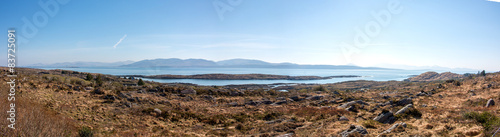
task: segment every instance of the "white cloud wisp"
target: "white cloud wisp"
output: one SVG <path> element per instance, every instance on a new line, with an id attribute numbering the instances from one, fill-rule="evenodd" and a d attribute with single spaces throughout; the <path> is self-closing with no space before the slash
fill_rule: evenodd
<path id="1" fill-rule="evenodd" d="M 114 48 L 118 47 L 116 46 L 118 45 L 128 36 L 126 34 L 112 47 Z"/>

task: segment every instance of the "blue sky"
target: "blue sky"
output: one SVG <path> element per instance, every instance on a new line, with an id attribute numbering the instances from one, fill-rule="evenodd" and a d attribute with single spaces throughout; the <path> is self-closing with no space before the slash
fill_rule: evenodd
<path id="1" fill-rule="evenodd" d="M 215 61 L 236 58 L 258 59 L 270 62 L 290 62 L 302 64 L 327 64 L 336 65 L 353 64 L 363 66 L 383 66 L 400 65 L 423 66 L 440 66 L 454 68 L 486 69 L 492 71 L 500 71 L 500 3 L 482 0 L 443 0 L 438 2 L 430 0 L 408 1 L 380 0 L 376 1 L 320 0 L 315 1 L 295 0 L 240 0 L 241 3 L 228 3 L 235 0 L 151 0 L 147 1 L 115 0 L 102 1 L 94 0 L 66 0 L 67 3 L 51 0 L 40 0 L 41 2 L 56 3 L 58 8 L 50 6 L 49 10 L 59 9 L 52 16 L 36 1 L 25 1 L 7 0 L 0 7 L 0 26 L 4 32 L 9 28 L 16 28 L 18 37 L 24 37 L 26 41 L 18 41 L 18 65 L 80 61 L 109 62 L 130 60 L 135 61 L 158 58 L 201 58 Z M 23 22 L 23 18 L 32 23 L 34 15 L 40 23 L 33 25 L 38 31 L 34 33 L 25 28 L 27 23 Z M 221 19 L 213 2 L 224 5 L 223 9 L 233 9 L 223 13 Z M 386 15 L 380 13 L 389 13 L 391 19 L 381 18 L 384 22 L 377 21 L 377 16 L 373 14 Z M 360 34 L 369 34 L 369 42 L 359 40 Z M 48 21 L 44 23 L 42 13 L 46 15 Z M 5 36 L 0 43 L 7 43 Z M 391 9 L 399 9 L 399 12 L 391 12 Z M 5 52 L 0 52 L 0 56 L 7 56 Z M 7 61 L 2 61 L 0 65 L 5 65 Z M 361 44 L 355 45 L 357 39 Z"/>

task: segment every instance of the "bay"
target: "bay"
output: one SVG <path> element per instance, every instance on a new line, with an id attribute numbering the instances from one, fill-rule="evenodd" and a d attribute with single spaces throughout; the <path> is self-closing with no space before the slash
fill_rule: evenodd
<path id="1" fill-rule="evenodd" d="M 361 76 L 362 77 L 346 78 L 337 78 L 318 80 L 213 80 L 191 79 L 143 79 L 146 80 L 164 83 L 188 83 L 211 86 L 212 85 L 220 86 L 225 85 L 250 84 L 263 84 L 286 83 L 324 84 L 341 82 L 346 81 L 363 80 L 384 81 L 388 81 L 392 80 L 401 81 L 408 78 L 412 75 L 419 75 L 430 70 L 411 70 L 389 69 L 296 69 L 288 68 L 290 69 L 276 68 L 175 68 L 159 67 L 141 68 L 119 67 L 89 67 L 87 68 L 40 68 L 43 69 L 55 69 L 72 70 L 74 71 L 107 74 L 114 75 L 160 75 L 164 74 L 181 75 L 210 74 L 216 73 L 227 74 L 269 74 L 278 75 L 301 76 L 322 76 L 355 75 Z M 470 72 L 453 72 L 461 74 L 466 73 L 472 73 Z M 435 71 L 438 72 L 445 72 L 443 71 Z"/>

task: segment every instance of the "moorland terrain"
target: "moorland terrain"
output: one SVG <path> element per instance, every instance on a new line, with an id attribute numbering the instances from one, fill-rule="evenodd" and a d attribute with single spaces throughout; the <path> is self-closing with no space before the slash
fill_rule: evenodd
<path id="1" fill-rule="evenodd" d="M 8 129 L 6 115 L 0 115 L 0 136 L 158 136 L 328 136 L 492 136 L 500 126 L 500 111 L 494 103 L 500 101 L 500 73 L 461 75 L 449 73 L 440 74 L 429 72 L 404 81 L 352 81 L 329 84 L 300 84 L 275 87 L 262 85 L 199 86 L 199 85 L 176 83 L 158 83 L 109 75 L 63 70 L 50 70 L 18 68 L 18 80 L 16 94 L 16 130 Z M 7 99 L 8 81 L 7 68 L 2 67 L 0 110 L 8 110 Z"/>

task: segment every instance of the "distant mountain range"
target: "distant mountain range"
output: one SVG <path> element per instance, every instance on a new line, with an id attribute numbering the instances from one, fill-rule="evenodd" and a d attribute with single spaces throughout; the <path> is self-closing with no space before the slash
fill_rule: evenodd
<path id="1" fill-rule="evenodd" d="M 123 65 L 120 67 L 204 67 L 235 68 L 239 68 L 243 67 L 248 68 L 302 68 L 306 69 L 313 68 L 320 69 L 318 68 L 329 69 L 384 69 L 386 68 L 364 67 L 345 65 L 302 65 L 291 63 L 271 63 L 263 61 L 258 60 L 246 59 L 232 59 L 228 60 L 218 61 L 217 62 L 203 59 L 184 59 L 171 58 L 169 59 L 162 59 L 144 60 L 136 62 L 127 65 Z"/>
<path id="2" fill-rule="evenodd" d="M 48 67 L 60 67 L 64 68 L 79 67 L 116 67 L 129 64 L 134 63 L 134 61 L 125 61 L 108 63 L 104 62 L 84 62 L 81 61 L 77 62 L 68 62 L 49 64 L 36 64 L 25 66 L 28 67 L 33 67 L 37 68 Z"/>
<path id="3" fill-rule="evenodd" d="M 248 68 L 292 68 L 315 69 L 385 69 L 387 68 L 371 67 L 363 67 L 351 65 L 303 65 L 291 63 L 271 63 L 259 60 L 245 59 L 234 59 L 219 61 L 214 61 L 202 59 L 186 59 L 170 58 L 168 59 L 157 59 L 143 60 L 135 62 L 131 61 L 126 61 L 109 63 L 97 62 L 70 62 L 50 64 L 37 64 L 26 66 L 29 67 L 34 67 L 38 68 L 47 67 L 136 67 L 140 68 L 147 67 L 202 67 L 225 68 L 239 68 L 243 67 Z"/>
<path id="4" fill-rule="evenodd" d="M 464 72 L 472 72 L 479 71 L 479 70 L 467 68 L 453 68 L 437 66 L 436 65 L 432 66 L 415 66 L 407 65 L 389 64 L 377 64 L 379 65 L 374 65 L 374 67 L 380 67 L 397 69 L 410 70 L 419 70 L 436 71 L 447 71 Z"/>

